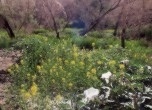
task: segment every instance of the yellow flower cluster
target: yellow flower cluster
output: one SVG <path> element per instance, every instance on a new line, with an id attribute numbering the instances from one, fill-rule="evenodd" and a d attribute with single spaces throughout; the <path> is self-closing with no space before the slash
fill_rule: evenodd
<path id="1" fill-rule="evenodd" d="M 25 92 L 24 94 L 24 98 L 27 100 L 31 98 L 31 94 L 29 92 Z"/>
<path id="2" fill-rule="evenodd" d="M 16 69 L 20 68 L 19 67 L 19 65 L 17 64 L 15 64 Z"/>
<path id="3" fill-rule="evenodd" d="M 69 88 L 72 88 L 74 86 L 72 85 L 74 84 L 70 83 L 68 84 Z"/>
<path id="4" fill-rule="evenodd" d="M 91 73 L 96 74 L 96 68 L 92 68 L 91 71 Z"/>
<path id="5" fill-rule="evenodd" d="M 75 65 L 75 61 L 73 59 L 71 62 L 71 65 Z"/>
<path id="6" fill-rule="evenodd" d="M 86 64 L 84 62 L 80 61 L 80 66 L 84 66 Z"/>
<path id="7" fill-rule="evenodd" d="M 30 91 L 26 91 L 24 88 L 24 85 L 21 85 L 22 89 L 20 90 L 22 97 L 26 100 L 30 99 L 31 97 L 36 96 L 38 92 L 38 88 L 35 82 L 34 81 L 30 89 L 28 90 Z"/>
<path id="8" fill-rule="evenodd" d="M 38 88 L 35 82 L 34 81 L 30 89 L 30 91 L 31 95 L 34 96 L 37 94 L 38 90 Z"/>
<path id="9" fill-rule="evenodd" d="M 116 63 L 116 61 L 114 60 L 112 60 L 108 62 L 109 66 L 114 66 Z"/>
<path id="10" fill-rule="evenodd" d="M 95 45 L 94 41 L 92 44 L 92 47 L 96 46 Z"/>
<path id="11" fill-rule="evenodd" d="M 78 47 L 75 45 L 73 45 L 73 52 L 77 52 L 78 51 Z"/>
<path id="12" fill-rule="evenodd" d="M 97 64 L 100 65 L 103 63 L 101 61 L 97 61 Z"/>
<path id="13" fill-rule="evenodd" d="M 41 71 L 42 67 L 43 66 L 37 65 L 37 70 L 40 71 Z"/>
<path id="14" fill-rule="evenodd" d="M 64 98 L 59 94 L 57 95 L 56 95 L 55 99 L 58 101 L 60 101 Z"/>
<path id="15" fill-rule="evenodd" d="M 92 68 L 91 70 L 86 73 L 86 76 L 89 78 L 94 78 L 92 77 L 96 76 L 96 71 L 97 73 L 96 68 Z"/>
<path id="16" fill-rule="evenodd" d="M 119 67 L 122 71 L 125 67 L 125 65 L 124 64 L 120 64 Z"/>
<path id="17" fill-rule="evenodd" d="M 90 77 L 92 76 L 90 72 L 87 72 L 86 75 L 88 78 L 92 78 Z"/>
<path id="18" fill-rule="evenodd" d="M 74 58 L 78 57 L 78 53 L 76 52 L 73 53 Z"/>
<path id="19" fill-rule="evenodd" d="M 12 71 L 11 69 L 7 69 L 7 70 L 11 75 Z"/>
<path id="20" fill-rule="evenodd" d="M 55 83 L 55 79 L 52 79 L 52 82 Z"/>

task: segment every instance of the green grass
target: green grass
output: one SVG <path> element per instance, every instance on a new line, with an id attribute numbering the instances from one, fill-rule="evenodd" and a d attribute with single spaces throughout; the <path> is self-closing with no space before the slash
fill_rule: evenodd
<path id="1" fill-rule="evenodd" d="M 0 48 L 8 48 L 9 47 L 11 42 L 9 37 L 6 32 L 0 31 Z"/>

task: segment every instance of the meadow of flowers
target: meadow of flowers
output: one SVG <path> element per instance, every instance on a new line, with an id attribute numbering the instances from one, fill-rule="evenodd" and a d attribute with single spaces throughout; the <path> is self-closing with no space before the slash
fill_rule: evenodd
<path id="1" fill-rule="evenodd" d="M 12 87 L 10 89 L 11 95 L 13 93 L 14 99 L 8 102 L 13 105 L 12 106 L 27 110 L 32 110 L 36 109 L 41 110 L 56 110 L 60 109 L 67 110 L 81 109 L 82 110 L 88 107 L 92 109 L 109 109 L 114 106 L 121 110 L 126 108 L 131 109 L 136 108 L 141 106 L 138 104 L 140 96 L 137 95 L 137 97 L 131 101 L 137 100 L 136 104 L 131 104 L 126 106 L 119 103 L 121 96 L 131 93 L 135 96 L 137 91 L 141 93 L 146 91 L 142 88 L 146 88 L 144 81 L 148 79 L 151 80 L 152 70 L 151 68 L 152 64 L 152 49 L 146 47 L 140 46 L 140 42 L 136 41 L 127 41 L 126 43 L 127 47 L 125 49 L 121 48 L 119 44 L 119 40 L 113 41 L 108 38 L 107 41 L 111 44 L 106 44 L 106 48 L 102 48 L 106 41 L 106 38 L 102 38 L 100 41 L 98 37 L 93 40 L 89 40 L 90 49 L 83 47 L 83 42 L 73 41 L 74 39 L 70 37 L 64 37 L 59 40 L 52 37 L 48 37 L 41 35 L 37 34 L 33 34 L 26 37 L 14 44 L 14 49 L 20 49 L 22 53 L 22 57 L 21 57 L 19 62 L 8 69 L 8 72 L 11 74 L 13 81 Z M 83 101 L 85 98 L 84 91 L 92 87 L 98 89 L 100 92 L 93 101 L 87 100 Z M 103 93 L 105 87 L 110 89 L 110 95 L 101 97 Z M 150 98 L 152 92 L 150 84 L 148 84 L 149 89 L 150 89 L 148 93 L 146 93 Z M 108 105 L 109 101 L 107 100 L 111 100 L 116 103 L 112 106 Z M 106 73 L 108 72 L 111 74 L 108 76 L 101 76 Z"/>

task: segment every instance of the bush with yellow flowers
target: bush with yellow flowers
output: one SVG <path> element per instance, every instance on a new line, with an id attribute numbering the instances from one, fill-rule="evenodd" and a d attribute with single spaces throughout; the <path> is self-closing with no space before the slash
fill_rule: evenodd
<path id="1" fill-rule="evenodd" d="M 49 96 L 50 100 L 50 103 L 52 103 L 52 99 L 55 100 L 61 100 L 66 97 L 72 99 L 74 93 L 76 95 L 81 93 L 88 88 L 92 87 L 100 89 L 104 83 L 101 78 L 101 75 L 106 72 L 110 71 L 116 79 L 114 81 L 117 86 L 113 90 L 114 97 L 118 93 L 123 91 L 124 86 L 120 85 L 119 81 L 126 79 L 130 82 L 137 82 L 142 79 L 149 75 L 150 71 L 145 69 L 143 65 L 147 64 L 150 65 L 152 59 L 149 58 L 148 55 L 151 56 L 149 49 L 142 55 L 143 51 L 139 49 L 135 51 L 133 47 L 130 51 L 128 48 L 124 49 L 120 48 L 119 45 L 110 46 L 113 44 L 109 44 L 108 48 L 91 48 L 93 50 L 88 50 L 76 44 L 72 44 L 72 38 L 61 39 L 59 40 L 52 37 L 48 38 L 46 36 L 36 35 L 31 35 L 18 42 L 15 46 L 22 48 L 23 52 L 20 63 L 15 65 L 8 69 L 8 71 L 12 75 L 13 83 L 12 90 L 14 90 L 13 93 L 19 95 L 21 99 L 27 102 L 30 100 L 36 100 L 37 106 L 41 102 L 45 102 L 43 98 Z M 129 65 L 119 63 L 126 59 L 130 61 Z M 131 83 L 128 83 L 127 88 L 133 89 L 137 85 L 131 85 Z M 96 42 L 92 42 L 91 45 L 92 47 L 96 47 Z M 142 84 L 139 84 L 138 89 L 141 89 L 143 87 Z M 41 103 L 45 110 L 45 106 L 49 106 Z M 105 39 L 102 41 L 106 41 Z M 49 105 L 53 106 L 52 104 Z"/>

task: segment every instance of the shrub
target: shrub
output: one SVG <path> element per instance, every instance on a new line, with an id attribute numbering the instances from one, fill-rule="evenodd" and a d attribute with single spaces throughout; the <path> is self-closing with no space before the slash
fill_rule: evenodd
<path id="1" fill-rule="evenodd" d="M 103 38 L 104 37 L 104 33 L 100 31 L 92 31 L 94 32 L 89 32 L 87 36 L 93 37 L 96 38 Z"/>
<path id="2" fill-rule="evenodd" d="M 42 28 L 38 29 L 36 29 L 31 33 L 41 35 L 47 37 L 53 36 L 52 35 L 51 30 L 47 30 Z"/>
<path id="3" fill-rule="evenodd" d="M 1 31 L 0 34 L 0 48 L 8 48 L 9 47 L 11 42 L 10 39 L 6 33 Z"/>
<path id="4" fill-rule="evenodd" d="M 148 77 L 151 78 L 151 70 L 145 69 L 144 68 L 146 64 L 150 64 L 152 62 L 149 56 L 151 56 L 151 49 L 147 48 L 145 51 L 145 47 L 141 48 L 140 43 L 135 41 L 128 41 L 126 50 L 122 48 L 115 44 L 119 40 L 109 37 L 101 39 L 90 37 L 82 38 L 84 37 L 77 37 L 62 39 L 59 40 L 52 37 L 48 38 L 40 35 L 31 35 L 18 42 L 19 43 L 15 44 L 23 50 L 23 55 L 19 64 L 16 64 L 8 70 L 12 77 L 14 82 L 12 87 L 12 91 L 15 97 L 13 102 L 17 102 L 19 107 L 23 109 L 29 109 L 32 107 L 36 107 L 31 109 L 43 109 L 50 108 L 55 109 L 60 107 L 65 109 L 69 108 L 65 104 L 59 103 L 63 100 L 70 101 L 80 108 L 83 106 L 79 102 L 82 98 L 78 96 L 83 93 L 83 91 L 91 87 L 96 88 L 100 90 L 103 86 L 111 87 L 111 93 L 108 100 L 116 100 L 116 104 L 111 104 L 111 102 L 107 102 L 106 100 L 102 100 L 93 101 L 88 104 L 90 108 L 97 107 L 101 107 L 97 105 L 102 105 L 105 109 L 107 108 L 111 109 L 111 105 L 120 105 L 119 101 L 118 101 L 121 96 L 126 95 L 126 91 L 136 93 L 136 91 L 144 92 L 141 90 L 144 86 L 142 81 Z M 107 71 L 111 72 L 113 76 L 112 83 L 107 84 L 101 79 L 101 75 Z M 121 60 L 129 60 L 129 65 L 120 64 Z M 100 48 L 96 48 L 96 44 L 107 46 L 106 49 Z M 84 49 L 83 47 L 89 44 L 93 50 Z M 83 49 L 78 49 L 81 44 Z M 107 90 L 101 90 L 101 96 L 103 92 Z M 146 66 L 149 68 L 152 66 Z M 74 44 L 71 43 L 73 40 Z M 124 109 L 128 107 L 123 107 Z M 107 44 L 103 43 L 107 42 Z M 110 107 L 108 104 L 110 103 Z"/>
<path id="5" fill-rule="evenodd" d="M 26 85 L 24 89 L 28 90 L 30 87 L 33 81 L 37 84 L 41 93 L 41 94 L 51 92 L 59 93 L 63 93 L 69 91 L 77 91 L 78 87 L 80 87 L 83 89 L 92 85 L 96 86 L 98 82 L 97 78 L 93 73 L 92 75 L 94 76 L 93 79 L 88 79 L 86 75 L 87 71 L 93 71 L 94 66 L 93 62 L 91 65 L 92 60 L 87 59 L 87 56 L 84 57 L 84 55 L 79 53 L 78 47 L 74 45 L 72 47 L 70 39 L 69 41 L 53 39 L 47 39 L 43 37 L 39 36 L 32 36 L 26 38 L 22 41 L 17 44 L 19 46 L 23 49 L 23 55 L 21 59 L 21 64 L 18 68 L 17 64 L 14 68 L 13 77 L 15 81 L 15 86 L 16 84 L 20 90 L 21 84 L 22 84 Z M 86 65 L 90 65 L 90 68 L 85 68 Z M 96 74 L 97 69 L 94 69 L 94 73 Z M 91 74 L 92 73 L 88 73 L 88 75 Z M 32 78 L 35 77 L 34 79 Z"/>
<path id="6" fill-rule="evenodd" d="M 66 28 L 61 34 L 61 36 L 63 36 L 67 38 L 74 38 L 79 36 L 79 33 L 80 29 L 78 29 Z"/>
<path id="7" fill-rule="evenodd" d="M 91 37 L 77 37 L 72 39 L 74 40 L 72 42 L 82 49 L 84 48 L 85 49 L 89 49 L 90 50 L 94 48 L 100 48 L 101 44 L 100 44 L 102 40 Z"/>

